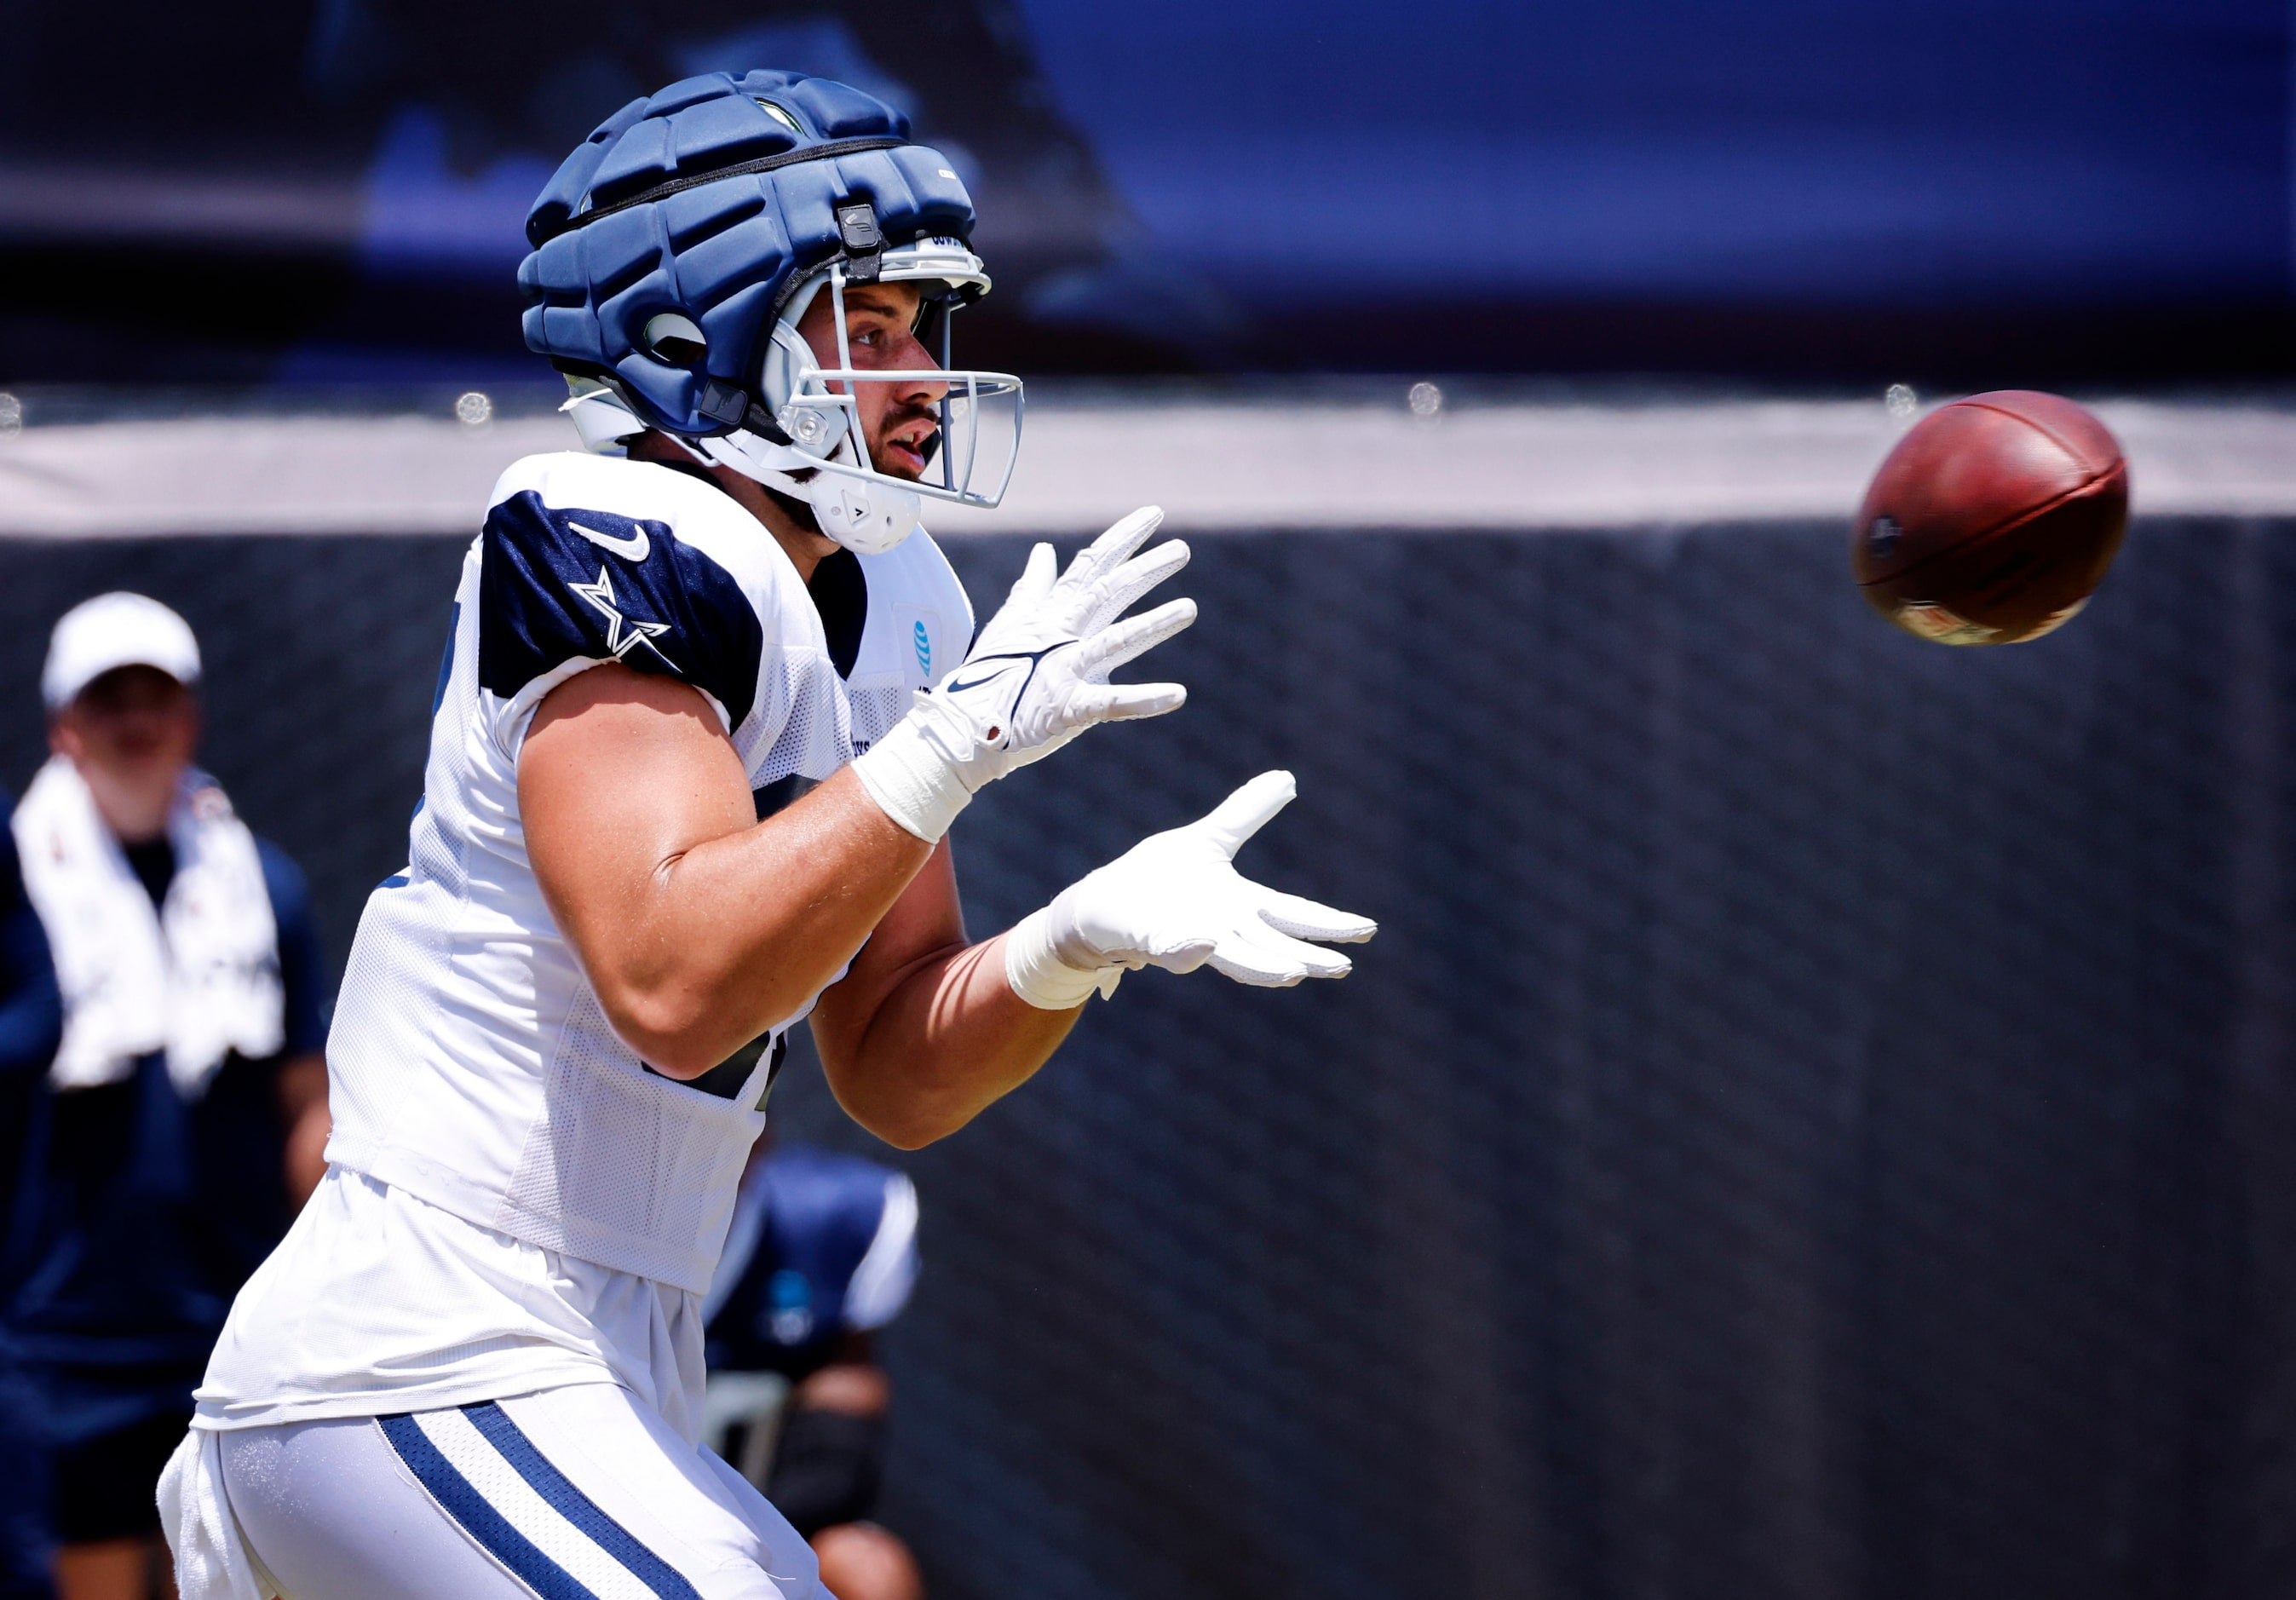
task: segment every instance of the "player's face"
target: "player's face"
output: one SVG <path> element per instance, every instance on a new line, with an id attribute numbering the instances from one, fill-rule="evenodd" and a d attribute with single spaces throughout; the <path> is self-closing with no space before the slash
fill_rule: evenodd
<path id="1" fill-rule="evenodd" d="M 93 790 L 101 810 L 117 831 L 128 837 L 149 837 L 160 829 L 177 783 L 195 751 L 201 726 L 197 701 L 191 690 L 168 674 L 149 667 L 133 666 L 113 669 L 94 679 L 56 718 L 52 727 L 52 746 L 71 759 Z"/>
<path id="2" fill-rule="evenodd" d="M 936 407 L 947 392 L 947 384 L 922 379 L 857 383 L 859 411 L 873 466 L 886 475 L 913 480 L 922 478 L 927 465 L 926 449 L 939 425 Z M 939 357 L 928 351 L 915 335 L 922 299 L 914 283 L 848 285 L 844 296 L 851 366 L 856 370 L 928 371 L 939 368 Z M 816 293 L 797 326 L 824 368 L 841 365 L 830 293 Z"/>

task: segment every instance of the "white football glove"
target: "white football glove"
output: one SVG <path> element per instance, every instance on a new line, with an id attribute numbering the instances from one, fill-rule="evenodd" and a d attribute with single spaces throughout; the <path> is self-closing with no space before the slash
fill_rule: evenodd
<path id="1" fill-rule="evenodd" d="M 1193 601 L 1178 598 L 1132 619 L 1117 620 L 1130 605 L 1186 564 L 1189 548 L 1177 539 L 1136 556 L 1163 520 L 1160 507 L 1142 508 L 1113 525 L 1060 573 L 1053 546 L 1037 544 L 1005 603 L 980 635 L 964 661 L 930 691 L 920 691 L 907 717 L 854 764 L 857 775 L 888 815 L 917 837 L 936 841 L 980 786 L 1054 751 L 1095 722 L 1161 716 L 1184 703 L 1186 690 L 1178 684 L 1111 685 L 1109 673 L 1188 627 L 1197 616 Z"/>
<path id="2" fill-rule="evenodd" d="M 1309 977 L 1342 978 L 1352 967 L 1347 956 L 1305 941 L 1362 942 L 1376 933 L 1375 922 L 1263 886 L 1242 876 L 1232 865 L 1236 849 L 1297 795 L 1292 774 L 1279 771 L 1261 775 L 1241 787 L 1204 818 L 1147 839 L 1070 887 L 1005 935 L 1007 982 L 1021 998 L 1045 1010 L 1067 1010 L 1082 1004 L 1095 989 L 1111 995 L 1124 971 L 1151 964 L 1183 973 L 1207 964 L 1236 981 L 1257 986 L 1290 987 Z"/>

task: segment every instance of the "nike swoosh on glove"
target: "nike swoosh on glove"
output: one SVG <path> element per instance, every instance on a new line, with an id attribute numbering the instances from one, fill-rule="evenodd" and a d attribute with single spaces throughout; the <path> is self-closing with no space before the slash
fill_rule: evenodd
<path id="1" fill-rule="evenodd" d="M 1377 932 L 1374 921 L 1255 883 L 1236 872 L 1233 859 L 1239 848 L 1297 795 L 1291 774 L 1278 770 L 1253 778 L 1200 821 L 1152 836 L 1066 890 L 1006 935 L 1006 976 L 1016 995 L 1044 1009 L 1070 1009 L 1095 989 L 1111 994 L 1123 971 L 1150 964 L 1185 973 L 1207 964 L 1236 981 L 1258 986 L 1290 987 L 1309 977 L 1339 978 L 1352 969 L 1348 956 L 1308 941 L 1360 943 Z"/>
<path id="2" fill-rule="evenodd" d="M 965 660 L 931 690 L 920 692 L 907 717 L 855 763 L 856 773 L 889 816 L 919 838 L 937 840 L 980 786 L 1053 752 L 1095 723 L 1160 716 L 1182 705 L 1186 691 L 1179 684 L 1113 685 L 1109 674 L 1188 627 L 1197 616 L 1193 600 L 1176 599 L 1134 618 L 1119 619 L 1130 605 L 1186 565 L 1189 548 L 1177 539 L 1136 554 L 1163 521 L 1160 508 L 1145 507 L 1118 521 L 1060 572 L 1052 546 L 1037 544 L 1005 603 L 980 634 Z"/>
<path id="3" fill-rule="evenodd" d="M 1043 758 L 1095 722 L 1162 715 L 1185 702 L 1185 689 L 1178 684 L 1110 685 L 1109 673 L 1191 625 L 1197 613 L 1193 600 L 1176 599 L 1129 620 L 1117 620 L 1135 602 L 1184 568 L 1191 554 L 1184 541 L 1172 540 L 1136 556 L 1163 521 L 1160 507 L 1143 507 L 1112 526 L 1056 576 L 1056 554 L 1049 544 L 1037 544 L 1004 604 L 982 631 L 964 661 L 932 692 L 964 710 L 987 743 L 1011 757 L 1004 770 Z"/>

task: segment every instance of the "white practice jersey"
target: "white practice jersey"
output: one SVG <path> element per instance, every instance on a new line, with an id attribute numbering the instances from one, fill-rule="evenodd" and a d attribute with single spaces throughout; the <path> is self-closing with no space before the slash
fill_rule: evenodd
<path id="1" fill-rule="evenodd" d="M 883 555 L 831 558 L 809 590 L 769 533 L 727 496 L 701 480 L 660 465 L 566 453 L 522 459 L 498 481 L 484 529 L 464 558 L 448 652 L 439 677 L 424 793 L 411 829 L 409 864 L 372 895 L 351 952 L 327 1051 L 334 1125 L 327 1158 L 472 1222 L 539 1247 L 698 1293 L 708 1289 L 783 1032 L 804 1011 L 775 1028 L 763 1046 L 689 1084 L 652 1072 L 615 1034 L 540 895 L 526 851 L 515 784 L 519 751 L 537 704 L 554 686 L 604 661 L 676 677 L 704 693 L 728 733 L 765 816 L 832 775 L 890 728 L 918 689 L 961 659 L 973 628 L 970 603 L 944 556 L 922 531 Z"/>

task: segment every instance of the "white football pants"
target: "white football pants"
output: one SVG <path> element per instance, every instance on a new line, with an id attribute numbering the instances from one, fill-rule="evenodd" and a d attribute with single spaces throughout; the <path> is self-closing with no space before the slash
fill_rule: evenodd
<path id="1" fill-rule="evenodd" d="M 619 1386 L 593 1383 L 455 1408 L 387 1417 L 316 1421 L 221 1434 L 221 1463 L 230 1508 L 261 1577 L 289 1600 L 826 1600 L 810 1547 L 753 1488 L 716 1456 L 688 1443 Z"/>

